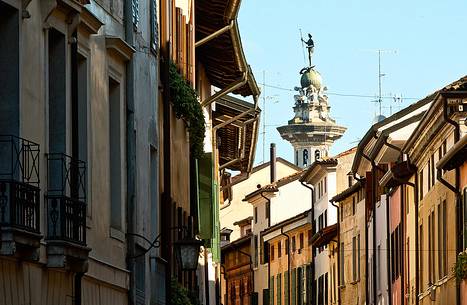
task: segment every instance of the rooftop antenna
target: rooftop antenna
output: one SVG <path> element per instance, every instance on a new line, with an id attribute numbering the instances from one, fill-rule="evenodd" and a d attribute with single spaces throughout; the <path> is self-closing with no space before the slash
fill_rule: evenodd
<path id="1" fill-rule="evenodd" d="M 265 78 L 265 70 L 263 70 L 263 90 L 262 94 L 263 98 L 263 110 L 262 108 L 263 122 L 262 141 L 262 145 L 263 147 L 262 152 L 263 154 L 262 159 L 262 163 L 266 162 L 265 161 L 265 138 L 266 130 L 265 132 L 266 124 L 266 94 L 265 83 L 266 85 Z"/>
<path id="2" fill-rule="evenodd" d="M 266 162 L 265 161 L 266 141 L 265 142 L 266 131 L 266 127 L 272 125 L 266 125 L 266 100 L 268 99 L 272 99 L 277 97 L 277 95 L 270 96 L 266 96 L 266 83 L 265 78 L 266 72 L 267 71 L 263 70 L 263 87 L 262 91 L 263 105 L 261 113 L 262 115 L 262 133 L 261 131 L 262 137 L 262 163 Z"/>
<path id="3" fill-rule="evenodd" d="M 384 73 L 382 73 L 381 68 L 381 55 L 384 53 L 391 53 L 396 54 L 398 50 L 390 50 L 379 49 L 375 50 L 368 50 L 366 51 L 377 52 L 378 54 L 378 96 L 376 101 L 374 102 L 377 102 L 379 107 L 379 114 L 381 117 L 382 113 L 382 77 L 387 75 Z"/>

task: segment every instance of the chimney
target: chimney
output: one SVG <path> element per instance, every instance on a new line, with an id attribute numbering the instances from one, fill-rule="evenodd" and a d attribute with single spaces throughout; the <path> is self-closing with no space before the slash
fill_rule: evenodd
<path id="1" fill-rule="evenodd" d="M 272 183 L 276 181 L 276 147 L 275 143 L 271 143 L 270 148 L 270 183 Z"/>

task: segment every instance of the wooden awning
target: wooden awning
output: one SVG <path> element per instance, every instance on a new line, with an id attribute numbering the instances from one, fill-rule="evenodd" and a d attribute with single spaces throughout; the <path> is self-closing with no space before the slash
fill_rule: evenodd
<path id="1" fill-rule="evenodd" d="M 205 66 L 207 75 L 212 85 L 221 89 L 241 80 L 245 77 L 245 83 L 241 86 L 233 91 L 234 94 L 239 94 L 243 96 L 258 96 L 260 91 L 257 85 L 250 67 L 247 63 L 243 50 L 237 22 L 237 17 L 240 6 L 240 0 L 205 0 L 195 2 L 196 22 L 196 41 L 198 42 L 215 33 L 220 33 L 214 38 L 196 47 L 196 56 Z"/>
<path id="2" fill-rule="evenodd" d="M 337 223 L 332 225 L 331 225 L 324 228 L 319 231 L 313 235 L 311 242 L 314 247 L 322 247 L 328 244 L 336 237 L 338 233 L 337 228 Z"/>
<path id="3" fill-rule="evenodd" d="M 248 172 L 252 169 L 259 127 L 258 120 L 260 110 L 255 108 L 254 104 L 229 96 L 225 96 L 216 101 L 216 106 L 213 119 L 213 125 L 216 126 L 244 113 L 250 111 L 250 112 L 237 120 L 225 126 L 220 128 L 217 132 L 219 152 L 219 163 L 220 169 L 224 168 L 244 172 Z"/>

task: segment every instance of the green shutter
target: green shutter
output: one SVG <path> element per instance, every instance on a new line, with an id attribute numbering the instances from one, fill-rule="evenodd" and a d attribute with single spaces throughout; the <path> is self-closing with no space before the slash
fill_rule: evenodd
<path id="1" fill-rule="evenodd" d="M 219 212 L 220 208 L 219 203 L 219 190 L 218 186 L 216 182 L 214 182 L 213 185 L 213 209 L 212 213 L 213 217 L 213 228 L 211 250 L 213 256 L 212 258 L 214 262 L 219 263 L 220 261 L 220 229 Z"/>
<path id="2" fill-rule="evenodd" d="M 213 236 L 213 228 L 214 230 L 213 221 L 214 217 L 213 212 L 213 195 L 214 191 L 213 182 L 213 174 L 212 153 L 205 153 L 199 160 L 199 176 L 198 180 L 199 186 L 199 199 L 198 214 L 199 234 L 202 239 L 210 240 Z"/>
<path id="3" fill-rule="evenodd" d="M 269 290 L 269 294 L 270 298 L 269 296 L 270 305 L 274 305 L 274 276 L 271 276 L 270 279 L 269 288 L 270 286 Z"/>
<path id="4" fill-rule="evenodd" d="M 282 281 L 281 279 L 281 275 L 280 273 L 276 276 L 277 282 L 277 305 L 281 305 L 281 298 L 282 300 L 281 296 L 282 290 L 281 285 Z"/>
<path id="5" fill-rule="evenodd" d="M 292 272 L 292 276 L 291 280 L 292 284 L 292 292 L 291 301 L 292 299 L 291 305 L 296 305 L 296 269 L 293 269 Z"/>

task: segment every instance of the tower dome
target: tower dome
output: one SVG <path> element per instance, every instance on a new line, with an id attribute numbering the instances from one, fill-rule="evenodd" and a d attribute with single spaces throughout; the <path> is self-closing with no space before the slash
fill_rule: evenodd
<path id="1" fill-rule="evenodd" d="M 311 84 L 316 90 L 320 90 L 322 86 L 322 78 L 319 72 L 313 69 L 314 68 L 309 68 L 302 74 L 300 82 L 302 88 L 308 88 Z"/>

